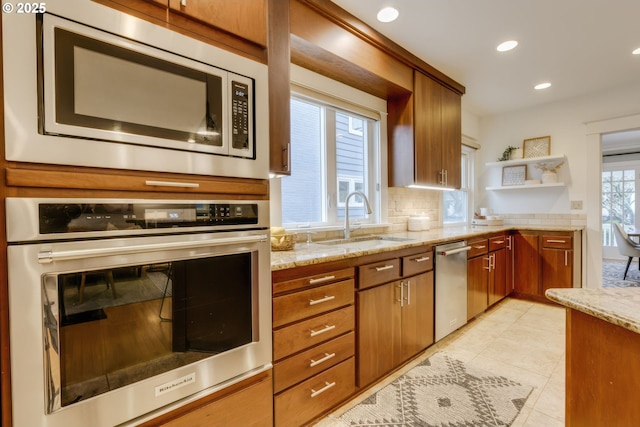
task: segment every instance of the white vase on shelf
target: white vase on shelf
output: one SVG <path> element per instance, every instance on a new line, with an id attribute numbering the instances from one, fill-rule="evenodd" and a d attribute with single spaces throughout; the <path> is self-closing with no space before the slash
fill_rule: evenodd
<path id="1" fill-rule="evenodd" d="M 510 156 L 510 160 L 519 160 L 523 158 L 522 150 L 521 148 L 517 148 L 517 149 L 511 151 Z"/>
<path id="2" fill-rule="evenodd" d="M 557 173 L 554 171 L 543 171 L 541 178 L 542 184 L 550 184 L 557 183 L 558 179 L 557 177 Z"/>

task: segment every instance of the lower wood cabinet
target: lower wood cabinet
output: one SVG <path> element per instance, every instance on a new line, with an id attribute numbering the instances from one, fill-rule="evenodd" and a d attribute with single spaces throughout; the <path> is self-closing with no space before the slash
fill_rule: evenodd
<path id="1" fill-rule="evenodd" d="M 354 268 L 333 269 L 329 266 L 319 274 L 305 275 L 304 270 L 293 269 L 274 278 L 273 288 L 274 292 L 273 300 L 274 418 L 276 427 L 300 426 L 307 424 L 345 400 L 355 392 L 355 345 Z"/>
<path id="2" fill-rule="evenodd" d="M 507 262 L 507 236 L 506 235 L 486 236 L 467 242 L 471 248 L 468 256 L 467 267 L 467 320 L 471 319 L 482 313 L 490 306 L 496 303 L 506 296 L 510 291 L 507 286 L 508 267 Z"/>
<path id="3" fill-rule="evenodd" d="M 360 291 L 357 298 L 358 310 L 358 386 L 363 387 L 375 381 L 427 347 L 434 342 L 434 281 L 433 270 L 418 275 Z"/>
<path id="4" fill-rule="evenodd" d="M 275 426 L 300 426 L 304 425 L 315 417 L 342 402 L 355 391 L 355 380 L 354 376 L 355 366 L 355 357 L 350 357 L 345 361 L 318 374 L 275 396 L 274 400 L 275 410 Z"/>
<path id="5" fill-rule="evenodd" d="M 514 246 L 513 259 L 513 290 L 517 296 L 524 296 L 546 302 L 545 291 L 550 288 L 580 287 L 581 281 L 581 235 L 579 231 L 573 232 L 524 230 L 512 233 Z"/>
<path id="6" fill-rule="evenodd" d="M 263 427 L 273 426 L 272 376 L 270 371 L 257 375 L 225 389 L 140 425 L 142 427 L 226 427 L 230 426 Z"/>

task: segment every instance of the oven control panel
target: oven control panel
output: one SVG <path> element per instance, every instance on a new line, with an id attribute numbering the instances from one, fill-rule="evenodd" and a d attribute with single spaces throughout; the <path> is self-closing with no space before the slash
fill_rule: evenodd
<path id="1" fill-rule="evenodd" d="M 98 231 L 103 232 L 127 230 L 131 231 L 166 228 L 237 226 L 243 228 L 257 225 L 259 221 L 258 203 L 246 202 L 238 202 L 220 203 L 216 202 L 198 203 L 171 203 L 137 202 L 135 203 L 40 203 L 38 210 L 40 234 L 88 232 Z"/>

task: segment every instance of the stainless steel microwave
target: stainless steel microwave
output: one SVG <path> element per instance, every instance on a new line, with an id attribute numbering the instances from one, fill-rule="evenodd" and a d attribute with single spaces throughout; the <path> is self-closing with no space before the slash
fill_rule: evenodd
<path id="1" fill-rule="evenodd" d="M 47 13 L 22 16 L 12 15 L 3 21 L 6 145 L 6 159 L 15 161 L 256 178 L 268 178 L 268 126 L 267 69 L 265 65 L 92 2 L 55 0 L 47 3 Z"/>

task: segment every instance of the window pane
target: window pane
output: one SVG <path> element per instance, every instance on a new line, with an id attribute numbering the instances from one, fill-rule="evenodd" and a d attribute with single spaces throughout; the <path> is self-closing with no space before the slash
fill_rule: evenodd
<path id="1" fill-rule="evenodd" d="M 298 100 L 291 99 L 291 154 L 292 172 L 290 176 L 282 179 L 282 220 L 283 224 L 292 223 L 317 223 L 323 221 L 323 187 L 325 180 L 323 161 L 324 142 L 322 137 L 323 133 L 323 116 L 321 107 Z"/>
<path id="2" fill-rule="evenodd" d="M 336 172 L 338 177 L 337 181 L 339 186 L 338 190 L 342 204 L 338 204 L 337 216 L 338 220 L 344 219 L 346 207 L 344 203 L 346 195 L 342 198 L 343 187 L 340 185 L 345 181 L 349 182 L 348 193 L 356 190 L 364 192 L 368 196 L 366 191 L 367 158 L 367 133 L 364 119 L 351 115 L 345 112 L 336 112 Z M 353 196 L 349 202 L 349 211 L 350 219 L 365 218 L 366 214 L 364 206 L 364 201 L 361 196 Z M 360 128 L 361 132 L 353 132 L 353 123 L 362 123 Z"/>
<path id="3" fill-rule="evenodd" d="M 467 222 L 467 191 L 447 191 L 443 193 L 444 214 L 443 223 L 462 222 Z"/>

